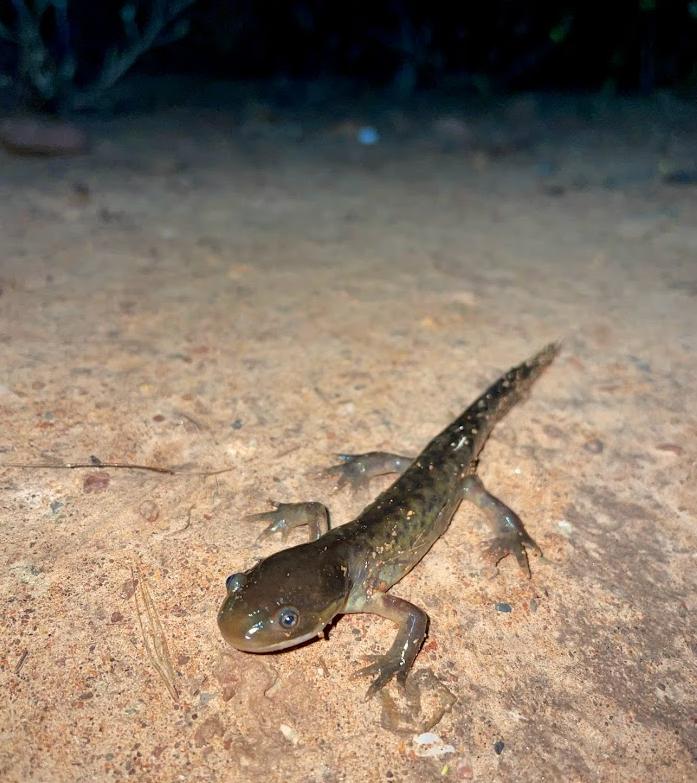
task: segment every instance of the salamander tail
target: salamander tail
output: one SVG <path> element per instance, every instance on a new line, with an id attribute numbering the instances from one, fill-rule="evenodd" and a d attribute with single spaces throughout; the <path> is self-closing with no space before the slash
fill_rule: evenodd
<path id="1" fill-rule="evenodd" d="M 541 374 L 554 360 L 561 350 L 561 342 L 554 342 L 548 344 L 539 352 L 522 364 L 512 370 L 511 372 L 516 372 L 521 376 L 521 380 L 526 379 L 532 384 Z"/>
<path id="2" fill-rule="evenodd" d="M 526 397 L 532 385 L 552 362 L 560 350 L 560 343 L 554 342 L 549 344 L 528 360 L 512 368 L 487 389 L 463 414 L 455 423 L 456 428 L 462 425 L 476 435 L 472 446 L 473 453 L 477 455 L 495 424 L 517 403 Z"/>
<path id="3" fill-rule="evenodd" d="M 533 384 L 553 361 L 560 351 L 560 343 L 556 342 L 549 344 L 536 354 L 524 362 L 514 367 L 498 379 L 485 393 L 478 402 L 479 407 L 485 407 L 489 409 L 491 416 L 490 426 L 503 417 L 510 409 L 514 405 L 527 396 L 530 389 Z"/>

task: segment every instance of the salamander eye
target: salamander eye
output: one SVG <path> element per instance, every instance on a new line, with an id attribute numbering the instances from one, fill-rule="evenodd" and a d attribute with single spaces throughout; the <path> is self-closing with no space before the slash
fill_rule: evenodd
<path id="1" fill-rule="evenodd" d="M 244 584 L 246 580 L 245 573 L 236 573 L 230 575 L 226 580 L 226 588 L 228 593 L 234 592 L 241 588 Z"/>
<path id="2" fill-rule="evenodd" d="M 299 615 L 297 610 L 290 607 L 285 607 L 279 613 L 278 622 L 284 628 L 288 629 L 293 627 L 297 624 Z"/>

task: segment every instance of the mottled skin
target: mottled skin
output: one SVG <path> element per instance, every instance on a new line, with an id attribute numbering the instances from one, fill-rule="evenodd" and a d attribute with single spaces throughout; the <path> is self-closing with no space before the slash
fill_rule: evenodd
<path id="1" fill-rule="evenodd" d="M 416 459 L 374 451 L 364 455 L 340 455 L 343 463 L 328 470 L 328 474 L 338 476 L 340 485 L 391 472 L 402 474 L 351 522 L 329 530 L 329 514 L 320 503 L 278 504 L 275 510 L 252 516 L 270 522 L 266 532 L 283 532 L 302 524 L 310 525 L 311 542 L 277 552 L 243 573 L 233 574 L 227 581 L 228 592 L 217 617 L 222 636 L 236 648 L 251 652 L 269 652 L 290 647 L 319 635 L 338 614 L 371 612 L 391 620 L 400 627 L 391 649 L 359 673 L 376 675 L 367 695 L 372 695 L 395 676 L 403 684 L 426 635 L 429 616 L 415 605 L 386 592 L 421 560 L 436 540 L 443 534 L 463 498 L 471 501 L 484 510 L 495 532 L 487 550 L 495 562 L 512 553 L 529 575 L 526 547 L 540 551 L 515 513 L 487 491 L 475 474 L 477 458 L 495 423 L 528 392 L 530 386 L 555 357 L 559 347 L 553 344 L 501 377 L 460 416 L 430 442 Z"/>

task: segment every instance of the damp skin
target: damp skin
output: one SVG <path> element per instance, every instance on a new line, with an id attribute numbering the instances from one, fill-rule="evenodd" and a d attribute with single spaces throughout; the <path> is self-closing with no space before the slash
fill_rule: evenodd
<path id="1" fill-rule="evenodd" d="M 231 574 L 227 581 L 227 592 L 218 614 L 218 624 L 224 639 L 237 649 L 254 653 L 272 652 L 295 646 L 321 635 L 338 614 L 371 613 L 390 620 L 399 628 L 391 648 L 358 673 L 373 677 L 367 696 L 372 696 L 394 678 L 403 685 L 426 636 L 430 618 L 420 607 L 387 592 L 422 559 L 437 539 L 444 533 L 460 503 L 466 499 L 481 508 L 493 532 L 484 552 L 495 564 L 511 553 L 529 576 L 528 550 L 541 552 L 516 513 L 486 490 L 476 473 L 477 459 L 494 425 L 518 402 L 526 396 L 533 383 L 552 362 L 560 347 L 553 343 L 528 360 L 505 373 L 427 445 L 416 458 L 383 452 L 341 456 L 341 463 L 326 471 L 341 484 L 357 485 L 379 474 L 398 473 L 398 478 L 350 523 L 330 529 L 328 510 L 320 503 L 285 503 L 249 518 L 269 522 L 265 533 L 286 533 L 297 526 L 308 525 L 311 541 L 275 553 L 244 572 Z"/>

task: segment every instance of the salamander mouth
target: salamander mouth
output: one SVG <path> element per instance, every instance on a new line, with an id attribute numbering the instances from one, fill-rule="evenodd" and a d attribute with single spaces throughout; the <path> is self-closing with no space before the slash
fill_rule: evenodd
<path id="1" fill-rule="evenodd" d="M 231 638 L 223 632 L 223 635 L 228 643 L 232 646 L 241 651 L 255 653 L 262 653 L 273 652 L 294 647 L 308 641 L 321 635 L 321 631 L 314 630 L 301 636 L 284 639 L 279 640 L 271 643 L 265 644 L 258 639 L 239 637 Z"/>

